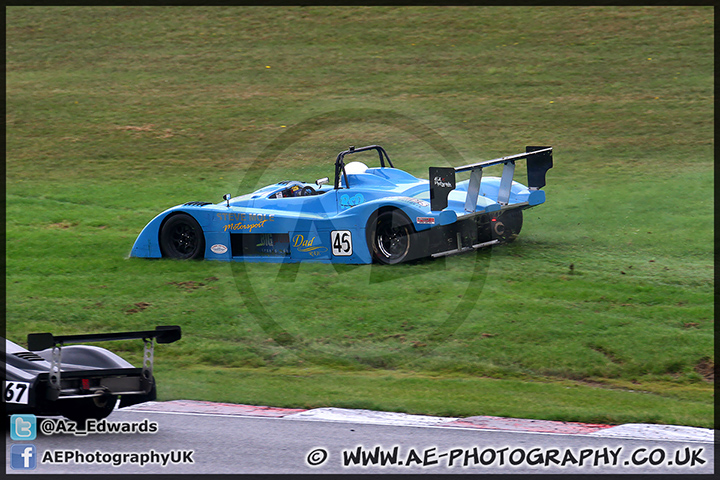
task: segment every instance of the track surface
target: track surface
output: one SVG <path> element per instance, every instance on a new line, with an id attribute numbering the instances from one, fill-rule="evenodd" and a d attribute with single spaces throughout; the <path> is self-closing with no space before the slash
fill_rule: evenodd
<path id="1" fill-rule="evenodd" d="M 637 425 L 616 426 L 489 417 L 450 418 L 331 408 L 301 410 L 188 401 L 148 403 L 116 411 L 106 420 L 116 425 L 156 425 L 156 433 L 39 434 L 35 440 L 20 442 L 6 436 L 7 473 L 59 474 L 64 473 L 192 473 L 196 474 L 259 473 L 393 473 L 566 473 L 709 474 L 714 472 L 713 430 L 675 426 Z M 33 444 L 41 461 L 34 470 L 10 470 L 11 447 L 18 444 Z M 124 452 L 128 461 L 150 455 L 155 452 L 155 463 L 111 465 Z M 49 463 L 49 459 L 75 454 L 85 455 L 84 464 L 72 460 Z M 180 462 L 162 466 L 160 455 L 172 452 Z M 111 463 L 105 463 L 92 456 L 98 453 Z M 39 431 L 43 419 L 38 419 Z"/>

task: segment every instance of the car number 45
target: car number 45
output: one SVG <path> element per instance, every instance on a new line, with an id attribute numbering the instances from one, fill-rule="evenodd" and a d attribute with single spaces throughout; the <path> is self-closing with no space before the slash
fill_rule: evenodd
<path id="1" fill-rule="evenodd" d="M 352 236 L 350 231 L 331 231 L 331 238 L 332 252 L 333 256 L 351 256 L 353 252 L 352 249 Z"/>
<path id="2" fill-rule="evenodd" d="M 30 384 L 29 383 L 5 381 L 4 399 L 6 403 L 27 404 L 28 402 Z"/>

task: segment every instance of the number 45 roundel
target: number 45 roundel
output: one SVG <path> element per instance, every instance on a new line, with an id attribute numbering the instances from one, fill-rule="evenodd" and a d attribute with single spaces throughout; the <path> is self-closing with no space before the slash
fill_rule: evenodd
<path id="1" fill-rule="evenodd" d="M 333 256 L 351 256 L 353 252 L 352 249 L 352 236 L 350 231 L 332 231 L 331 236 L 332 252 Z"/>

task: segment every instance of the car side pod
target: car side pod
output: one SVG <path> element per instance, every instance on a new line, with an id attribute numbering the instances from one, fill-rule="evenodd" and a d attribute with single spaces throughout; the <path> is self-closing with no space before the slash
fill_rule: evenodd
<path id="1" fill-rule="evenodd" d="M 144 343 L 143 362 L 141 373 L 141 391 L 123 393 L 138 394 L 147 394 L 152 390 L 153 384 L 152 376 L 154 353 L 154 342 L 166 344 L 175 342 L 181 338 L 181 326 L 156 326 L 155 330 L 108 333 L 100 334 L 88 334 L 57 336 L 47 333 L 28 334 L 28 351 L 38 351 L 52 348 L 51 357 L 51 365 L 48 377 L 50 387 L 47 392 L 48 399 L 53 401 L 59 398 L 61 391 L 61 349 L 63 345 L 83 343 L 135 339 L 142 339 Z"/>

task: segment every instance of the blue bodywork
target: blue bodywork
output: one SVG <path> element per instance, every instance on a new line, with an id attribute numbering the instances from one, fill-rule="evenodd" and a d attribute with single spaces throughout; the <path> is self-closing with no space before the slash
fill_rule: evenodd
<path id="1" fill-rule="evenodd" d="M 528 208 L 545 202 L 544 191 L 497 177 L 481 178 L 474 211 L 468 211 L 466 206 L 472 179 L 453 184 L 447 195 L 447 207 L 440 210 L 431 209 L 431 182 L 393 167 L 381 146 L 370 146 L 341 152 L 336 161 L 335 184 L 310 184 L 299 182 L 283 182 L 267 186 L 248 194 L 237 196 L 216 204 L 193 202 L 173 207 L 157 215 L 142 231 L 132 247 L 131 257 L 153 258 L 174 257 L 161 244 L 161 234 L 167 221 L 177 215 L 188 215 L 199 224 L 202 249 L 195 258 L 230 261 L 295 262 L 304 260 L 353 264 L 369 264 L 378 259 L 373 254 L 372 237 L 375 233 L 373 223 L 380 213 L 396 211 L 413 226 L 406 230 L 414 235 L 432 236 L 433 242 L 424 241 L 421 256 L 458 251 L 468 247 L 452 226 L 462 220 L 473 220 L 476 228 L 481 217 L 487 223 L 506 210 Z M 345 166 L 344 155 L 375 149 L 380 153 L 381 167 L 369 168 L 357 161 Z M 512 185 L 505 201 L 499 201 L 503 184 Z M 475 171 L 479 171 L 487 162 L 473 166 Z"/>

